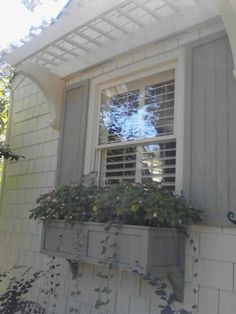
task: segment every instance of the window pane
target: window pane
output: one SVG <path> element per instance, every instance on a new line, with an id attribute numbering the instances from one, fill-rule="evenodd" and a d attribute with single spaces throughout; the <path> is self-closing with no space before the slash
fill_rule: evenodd
<path id="1" fill-rule="evenodd" d="M 152 127 L 155 129 L 156 133 L 154 136 L 162 135 L 173 134 L 174 112 L 174 80 L 166 82 L 145 87 L 145 100 L 144 104 L 147 112 L 151 112 L 152 114 L 144 118 L 150 119 Z"/>
<path id="2" fill-rule="evenodd" d="M 102 153 L 101 185 L 107 185 L 116 184 L 121 181 L 138 182 L 156 181 L 162 184 L 162 186 L 174 189 L 175 179 L 176 144 L 174 140 L 170 142 L 165 142 L 146 145 L 141 145 L 132 147 L 128 147 L 116 149 L 104 150 Z"/>
<path id="3" fill-rule="evenodd" d="M 102 101 L 100 113 L 99 144 L 103 144 L 155 137 L 163 135 L 173 134 L 174 112 L 174 80 L 169 80 L 164 82 L 149 85 L 145 82 L 148 85 L 137 84 L 133 83 L 133 86 L 137 86 L 140 88 L 121 93 L 112 93 L 110 89 L 104 90 L 102 93 Z M 127 85 L 122 85 L 124 91 L 126 86 Z"/>

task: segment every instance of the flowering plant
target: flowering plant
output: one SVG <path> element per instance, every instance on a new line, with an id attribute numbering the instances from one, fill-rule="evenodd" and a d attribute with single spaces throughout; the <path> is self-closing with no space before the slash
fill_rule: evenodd
<path id="1" fill-rule="evenodd" d="M 176 227 L 185 225 L 191 222 L 198 222 L 202 220 L 201 211 L 190 206 L 190 203 L 182 196 L 176 196 L 173 192 L 160 187 L 158 183 L 152 182 L 147 184 L 125 183 L 123 182 L 117 185 L 105 187 L 100 187 L 93 185 L 88 186 L 81 184 L 74 186 L 65 185 L 54 189 L 38 198 L 36 207 L 30 211 L 30 218 L 45 220 L 59 219 L 72 222 L 79 221 L 86 221 L 107 222 L 137 225 L 153 226 L 154 227 L 161 226 L 165 227 L 172 226 Z"/>

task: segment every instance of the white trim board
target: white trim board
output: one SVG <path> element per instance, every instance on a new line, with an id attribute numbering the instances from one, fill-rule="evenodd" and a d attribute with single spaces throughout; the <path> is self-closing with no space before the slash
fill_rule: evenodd
<path id="1" fill-rule="evenodd" d="M 211 22 L 218 21 L 219 16 L 217 10 L 207 8 L 206 6 L 199 4 L 195 9 L 189 8 L 185 9 L 181 14 L 172 16 L 156 22 L 149 26 L 142 28 L 136 33 L 130 33 L 123 36 L 119 39 L 108 42 L 104 47 L 97 48 L 87 53 L 86 55 L 77 57 L 68 62 L 67 62 L 53 70 L 61 77 L 67 78 L 79 72 L 118 56 L 151 43 L 158 42 L 186 31 L 197 26 L 204 25 L 207 20 L 207 25 Z"/>
<path id="2" fill-rule="evenodd" d="M 151 43 L 155 43 L 183 33 L 198 27 L 204 26 L 219 20 L 220 18 L 217 6 L 215 2 L 211 0 L 211 6 L 208 2 L 200 1 L 195 7 L 185 7 L 179 12 L 156 21 L 151 24 L 141 28 L 135 32 L 124 33 L 119 39 L 110 40 L 99 47 L 92 49 L 85 54 L 75 57 L 68 61 L 61 57 L 62 64 L 53 67 L 53 71 L 63 78 L 67 78 L 98 64 L 123 54 Z M 15 66 L 40 52 L 43 52 L 55 44 L 56 47 L 58 40 L 63 40 L 69 35 L 77 32 L 75 31 L 84 26 L 89 26 L 93 21 L 103 17 L 110 12 L 116 10 L 130 1 L 126 0 L 103 0 L 101 1 L 91 1 L 83 7 L 79 11 L 71 12 L 64 16 L 54 25 L 50 27 L 34 39 L 23 46 L 17 49 L 7 56 L 7 61 Z"/>
<path id="3" fill-rule="evenodd" d="M 88 3 L 77 10 L 75 10 L 72 8 L 53 25 L 42 32 L 39 36 L 32 40 L 26 43 L 22 46 L 18 48 L 7 56 L 7 62 L 15 66 L 27 59 L 41 50 L 45 49 L 45 48 L 54 43 L 73 32 L 76 29 L 80 27 L 85 26 L 91 21 L 97 18 L 101 15 L 108 13 L 115 8 L 127 2 L 127 0 L 95 0 Z"/>
<path id="4" fill-rule="evenodd" d="M 123 81 L 134 80 L 134 79 L 151 75 L 155 73 L 159 73 L 173 69 L 175 70 L 176 93 L 175 104 L 176 116 L 174 120 L 174 137 L 178 140 L 176 154 L 177 154 L 176 161 L 176 192 L 179 194 L 183 187 L 183 160 L 182 156 L 183 152 L 184 126 L 184 84 L 180 82 L 184 80 L 184 60 L 185 58 L 184 49 L 177 49 L 172 52 L 150 58 L 131 65 L 108 73 L 95 78 L 91 80 L 88 112 L 87 133 L 86 140 L 85 155 L 84 174 L 87 174 L 99 168 L 100 162 L 100 158 L 95 159 L 95 151 L 97 147 L 99 121 L 100 95 L 100 91 L 106 86 L 116 85 Z"/>

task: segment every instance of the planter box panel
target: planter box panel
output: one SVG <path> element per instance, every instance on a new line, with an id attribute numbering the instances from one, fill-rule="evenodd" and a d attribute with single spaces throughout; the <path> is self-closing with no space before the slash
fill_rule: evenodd
<path id="1" fill-rule="evenodd" d="M 57 224 L 54 223 L 50 224 L 44 224 L 43 232 L 43 236 L 41 246 L 41 252 L 45 254 L 58 256 L 63 258 L 72 259 L 77 259 L 81 256 L 85 255 L 87 244 L 87 233 L 88 231 L 83 228 L 70 227 L 72 226 L 61 222 Z"/>
<path id="2" fill-rule="evenodd" d="M 156 269 L 164 267 L 170 267 L 183 270 L 184 264 L 184 246 L 185 242 L 184 235 L 179 232 L 175 230 L 169 229 L 169 232 L 165 228 L 164 232 L 160 229 L 152 233 L 152 239 L 150 243 L 152 255 L 152 265 L 149 266 L 153 269 Z"/>
<path id="3" fill-rule="evenodd" d="M 133 235 L 128 234 L 130 233 L 121 233 L 117 240 L 117 257 L 118 263 L 121 263 L 128 264 L 131 266 L 135 266 L 135 261 L 139 261 L 139 263 L 145 267 L 147 266 L 146 263 L 146 255 L 143 249 L 146 244 L 146 239 L 144 235 L 139 234 Z"/>
<path id="4" fill-rule="evenodd" d="M 90 230 L 88 234 L 88 248 L 87 257 L 90 258 L 100 259 L 104 259 L 104 257 L 112 257 L 115 253 L 117 256 L 116 261 L 118 263 L 134 265 L 136 260 L 144 259 L 143 258 L 142 245 L 139 244 L 144 240 L 140 234 L 134 235 L 127 234 L 122 232 L 117 236 L 113 233 L 109 233 L 110 238 L 107 245 L 107 251 L 104 255 L 101 254 L 102 248 L 101 240 L 102 242 L 106 236 L 103 231 L 92 231 Z M 109 245 L 114 245 L 112 244 L 116 243 L 115 247 Z M 143 260 L 139 262 L 143 262 Z"/>
<path id="5" fill-rule="evenodd" d="M 150 271 L 156 273 L 169 271 L 170 272 L 183 271 L 184 249 L 184 236 L 174 229 L 164 228 L 155 228 L 123 225 L 117 235 L 117 229 L 113 227 L 108 231 L 105 231 L 106 224 L 94 223 L 78 223 L 72 226 L 61 221 L 44 222 L 41 248 L 41 252 L 48 255 L 57 256 L 75 261 L 78 260 L 95 264 L 100 264 L 103 260 L 111 259 L 114 254 L 117 256 L 112 260 L 120 270 L 132 271 L 138 268 L 144 273 Z M 102 247 L 104 244 L 108 250 L 102 255 Z M 107 245 L 100 242 L 109 237 Z M 116 243 L 115 247 L 112 245 Z"/>
<path id="6" fill-rule="evenodd" d="M 154 228 L 138 226 L 133 226 L 123 225 L 117 235 L 117 229 L 113 227 L 108 231 L 105 231 L 106 224 L 96 223 L 78 223 L 72 226 L 61 221 L 52 221 L 43 223 L 43 229 L 41 247 L 41 253 L 64 258 L 70 261 L 71 269 L 75 279 L 77 275 L 76 267 L 77 261 L 81 261 L 99 265 L 103 262 L 108 262 L 108 258 L 116 254 L 116 257 L 112 260 L 117 268 L 124 271 L 132 271 L 136 270 L 141 273 L 151 273 L 155 275 L 162 273 L 169 273 L 174 290 L 178 296 L 178 300 L 182 301 L 183 296 L 184 276 L 184 248 L 185 238 L 183 234 L 176 229 L 166 228 Z M 105 254 L 101 254 L 103 244 L 107 249 Z M 107 238 L 107 244 L 100 242 Z"/>
<path id="7" fill-rule="evenodd" d="M 152 251 L 153 253 L 153 262 L 152 266 L 155 267 L 169 266 L 173 266 L 178 264 L 177 258 L 178 254 L 178 245 L 175 241 L 164 238 L 158 238 L 158 241 L 154 242 Z"/>

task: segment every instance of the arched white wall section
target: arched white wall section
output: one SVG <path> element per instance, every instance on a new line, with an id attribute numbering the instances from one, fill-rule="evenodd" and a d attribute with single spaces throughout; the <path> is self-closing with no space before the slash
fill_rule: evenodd
<path id="1" fill-rule="evenodd" d="M 234 62 L 234 68 L 233 73 L 235 80 L 236 78 L 236 1 L 234 0 L 218 0 L 219 10 L 226 29 L 229 39 L 232 51 Z"/>
<path id="2" fill-rule="evenodd" d="M 45 96 L 48 102 L 49 107 L 51 114 L 51 126 L 59 131 L 60 125 L 60 116 L 62 108 L 63 96 L 63 92 L 65 84 L 65 81 L 57 77 L 57 75 L 49 71 L 41 66 L 31 63 L 27 62 L 27 63 L 21 65 L 17 69 L 17 73 L 22 74 L 30 79 L 41 89 Z"/>

